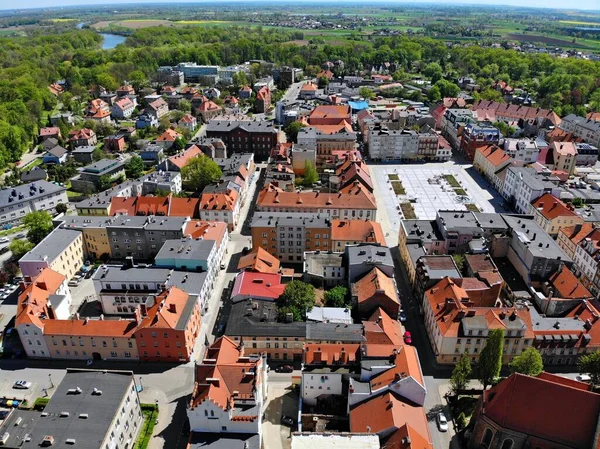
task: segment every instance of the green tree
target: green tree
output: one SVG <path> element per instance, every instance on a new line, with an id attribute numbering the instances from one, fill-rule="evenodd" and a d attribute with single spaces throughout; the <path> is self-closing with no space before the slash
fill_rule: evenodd
<path id="1" fill-rule="evenodd" d="M 47 211 L 37 211 L 35 212 L 31 212 L 24 216 L 22 221 L 28 231 L 27 237 L 30 242 L 37 244 L 51 232 L 53 228 L 52 217 Z"/>
<path id="2" fill-rule="evenodd" d="M 373 90 L 366 86 L 363 86 L 359 88 L 359 96 L 367 100 L 370 100 L 375 97 L 375 92 L 374 94 Z"/>
<path id="3" fill-rule="evenodd" d="M 466 351 L 455 366 L 452 373 L 450 380 L 450 384 L 454 394 L 458 394 L 459 391 L 463 390 L 467 387 L 472 370 L 471 361 L 469 356 Z"/>
<path id="4" fill-rule="evenodd" d="M 348 290 L 347 288 L 341 285 L 338 285 L 325 292 L 324 296 L 326 305 L 329 307 L 344 307 L 346 304 L 346 298 Z"/>
<path id="5" fill-rule="evenodd" d="M 185 148 L 185 142 L 183 138 L 181 137 L 177 137 L 173 143 L 172 148 L 171 146 L 170 150 L 173 154 L 177 153 L 181 151 Z"/>
<path id="6" fill-rule="evenodd" d="M 62 213 L 66 213 L 68 209 L 68 207 L 66 204 L 62 203 L 58 203 L 55 208 L 57 213 L 61 214 Z"/>
<path id="7" fill-rule="evenodd" d="M 450 97 L 453 98 L 457 96 L 460 92 L 459 86 L 449 81 L 444 79 L 439 79 L 432 87 L 437 87 L 439 90 L 442 98 Z"/>
<path id="8" fill-rule="evenodd" d="M 438 86 L 434 85 L 429 90 L 428 95 L 428 99 L 432 102 L 437 102 L 441 100 L 441 94 L 440 90 Z"/>
<path id="9" fill-rule="evenodd" d="M 294 321 L 304 321 L 306 318 L 306 314 L 315 306 L 315 291 L 313 285 L 297 280 L 295 280 L 287 284 L 283 293 L 277 301 L 278 315 L 280 320 L 285 320 L 288 313 L 292 313 Z"/>
<path id="10" fill-rule="evenodd" d="M 328 78 L 324 77 L 320 77 L 318 80 L 318 88 L 322 89 L 328 86 L 329 82 Z"/>
<path id="11" fill-rule="evenodd" d="M 140 89 L 147 85 L 148 81 L 146 76 L 143 72 L 139 70 L 134 70 L 136 71 L 131 72 L 129 76 L 129 80 L 131 84 L 137 93 Z"/>
<path id="12" fill-rule="evenodd" d="M 109 189 L 112 185 L 112 181 L 109 175 L 104 175 L 99 178 L 98 182 L 97 187 L 99 191 L 103 191 Z"/>
<path id="13" fill-rule="evenodd" d="M 542 358 L 538 350 L 530 346 L 519 355 L 513 358 L 509 365 L 510 371 L 513 373 L 518 373 L 536 377 L 541 373 L 544 369 Z"/>
<path id="14" fill-rule="evenodd" d="M 504 332 L 500 329 L 494 329 L 489 332 L 486 344 L 482 351 L 481 351 L 477 367 L 477 375 L 485 390 L 499 376 L 502 364 L 503 349 L 504 341 Z"/>
<path id="15" fill-rule="evenodd" d="M 598 351 L 588 354 L 582 355 L 579 360 L 578 365 L 579 372 L 582 374 L 589 374 L 592 384 L 596 385 L 600 384 L 600 351 Z"/>
<path id="16" fill-rule="evenodd" d="M 135 179 L 139 177 L 143 174 L 144 170 L 144 163 L 141 157 L 136 155 L 130 158 L 125 167 L 127 177 Z"/>
<path id="17" fill-rule="evenodd" d="M 296 143 L 297 143 L 297 137 L 300 130 L 300 129 L 305 127 L 307 126 L 303 123 L 299 121 L 295 121 L 286 126 L 283 131 L 285 131 L 289 141 Z"/>
<path id="18" fill-rule="evenodd" d="M 237 90 L 245 85 L 248 85 L 248 81 L 246 73 L 242 71 L 241 71 L 232 75 L 232 83 Z"/>
<path id="19" fill-rule="evenodd" d="M 464 267 L 465 261 L 465 256 L 462 254 L 454 254 L 452 257 L 459 271 L 462 272 Z"/>
<path id="20" fill-rule="evenodd" d="M 504 137 L 510 137 L 514 135 L 516 131 L 514 127 L 512 127 L 505 122 L 501 121 L 497 121 L 493 123 L 493 126 L 500 130 L 500 131 Z"/>
<path id="21" fill-rule="evenodd" d="M 15 259 L 19 259 L 32 249 L 33 249 L 35 245 L 29 241 L 25 239 L 14 239 L 9 245 L 9 249 Z"/>
<path id="22" fill-rule="evenodd" d="M 201 191 L 206 186 L 217 181 L 222 176 L 222 172 L 220 168 L 213 160 L 206 156 L 202 155 L 188 161 L 186 165 L 181 170 L 182 177 L 188 186 L 196 191 Z"/>
<path id="23" fill-rule="evenodd" d="M 319 180 L 318 174 L 314 165 L 310 160 L 305 160 L 305 168 L 303 180 L 303 186 L 311 186 Z"/>
<path id="24" fill-rule="evenodd" d="M 92 158 L 94 162 L 96 162 L 106 157 L 106 155 L 103 149 L 99 147 L 97 147 L 93 150 L 92 154 Z"/>

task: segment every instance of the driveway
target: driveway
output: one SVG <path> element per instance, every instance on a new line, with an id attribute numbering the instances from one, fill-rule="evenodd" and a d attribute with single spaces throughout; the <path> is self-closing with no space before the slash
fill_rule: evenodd
<path id="1" fill-rule="evenodd" d="M 271 372 L 269 375 L 268 397 L 267 404 L 263 420 L 263 447 L 270 449 L 291 449 L 291 433 L 296 430 L 280 424 L 281 418 L 284 414 L 297 420 L 298 410 L 298 403 L 299 397 L 291 387 L 291 377 L 289 382 L 272 377 Z"/>

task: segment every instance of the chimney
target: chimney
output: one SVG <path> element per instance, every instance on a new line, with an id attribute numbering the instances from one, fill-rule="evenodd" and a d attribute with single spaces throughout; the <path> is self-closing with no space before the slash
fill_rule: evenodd
<path id="1" fill-rule="evenodd" d="M 177 310 L 176 305 L 177 304 L 171 303 L 170 302 L 168 309 L 168 311 L 172 313 L 176 313 Z"/>
<path id="2" fill-rule="evenodd" d="M 140 324 L 141 320 L 141 317 L 140 308 L 136 308 L 134 312 L 134 313 L 136 324 Z"/>
<path id="3" fill-rule="evenodd" d="M 48 318 L 51 319 L 56 319 L 56 317 L 54 309 L 52 305 L 48 301 L 47 306 Z"/>
<path id="4" fill-rule="evenodd" d="M 141 304 L 140 307 L 140 313 L 141 317 L 146 317 L 147 315 L 147 306 L 145 304 Z"/>

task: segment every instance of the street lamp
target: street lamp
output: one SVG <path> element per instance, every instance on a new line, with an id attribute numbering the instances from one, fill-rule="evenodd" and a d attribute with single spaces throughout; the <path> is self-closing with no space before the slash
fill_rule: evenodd
<path id="1" fill-rule="evenodd" d="M 54 385 L 52 381 L 51 374 L 48 374 L 50 384 L 50 388 L 54 388 Z"/>
<path id="2" fill-rule="evenodd" d="M 140 375 L 139 379 L 140 385 L 140 391 L 142 391 L 144 389 L 142 381 L 142 377 Z"/>

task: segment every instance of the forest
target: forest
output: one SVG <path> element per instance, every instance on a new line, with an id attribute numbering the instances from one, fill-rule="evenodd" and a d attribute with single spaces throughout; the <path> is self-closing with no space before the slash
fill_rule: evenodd
<path id="1" fill-rule="evenodd" d="M 224 27 L 152 27 L 135 30 L 125 43 L 112 50 L 101 50 L 102 36 L 89 29 L 65 31 L 28 37 L 0 38 L 0 170 L 14 162 L 36 142 L 39 128 L 47 125 L 48 117 L 60 102 L 77 109 L 89 98 L 88 89 L 99 84 L 110 90 L 117 88 L 125 80 L 135 81 L 138 86 L 151 83 L 159 66 L 191 61 L 201 64 L 238 64 L 254 58 L 303 68 L 309 74 L 316 74 L 323 61 L 341 59 L 345 64 L 344 73 L 353 74 L 390 61 L 396 79 L 403 81 L 419 75 L 437 81 L 443 87 L 465 75 L 473 76 L 482 87 L 479 98 L 498 99 L 498 93 L 488 88 L 496 79 L 502 79 L 535 95 L 539 106 L 554 109 L 561 117 L 571 112 L 583 115 L 588 110 L 600 110 L 600 62 L 569 58 L 560 59 L 544 54 L 527 54 L 501 48 L 483 48 L 472 45 L 448 47 L 444 42 L 424 37 L 393 36 L 342 42 L 337 45 L 317 40 L 301 45 L 291 42 L 302 37 L 298 31 L 266 28 Z M 58 99 L 49 92 L 48 85 L 58 80 L 65 80 L 67 91 Z"/>

